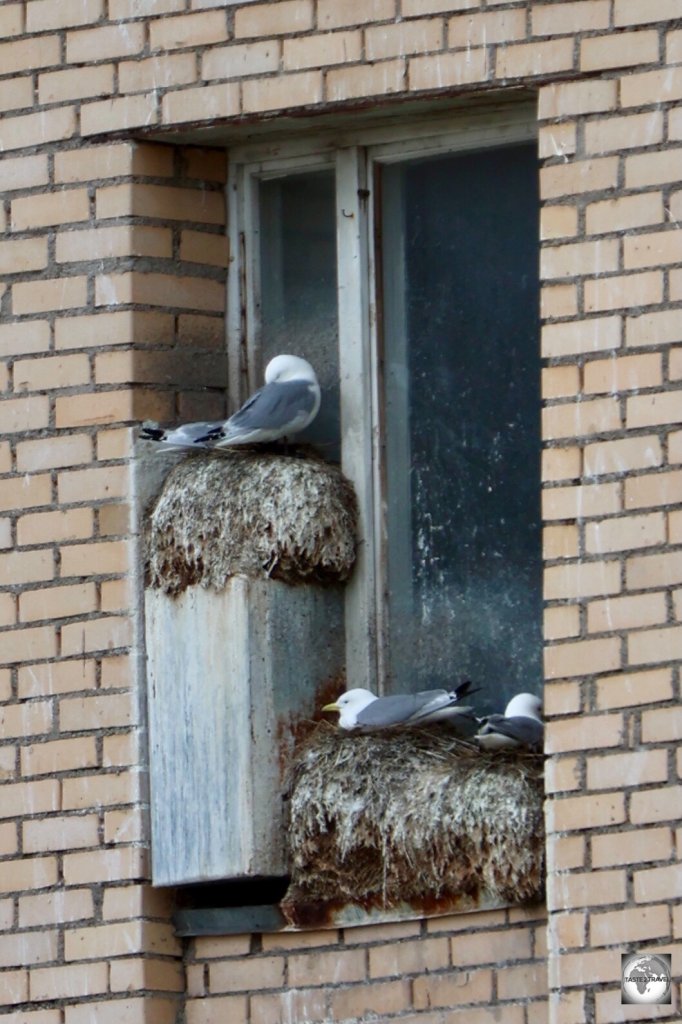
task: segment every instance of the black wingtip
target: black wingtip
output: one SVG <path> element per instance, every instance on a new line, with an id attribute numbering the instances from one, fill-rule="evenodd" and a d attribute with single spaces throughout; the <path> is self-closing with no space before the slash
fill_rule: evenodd
<path id="1" fill-rule="evenodd" d="M 470 680 L 465 680 L 457 686 L 454 691 L 457 699 L 461 699 L 462 697 L 467 696 L 480 691 L 482 687 L 476 687 L 472 689 L 474 683 Z"/>
<path id="2" fill-rule="evenodd" d="M 139 433 L 139 438 L 143 440 L 162 441 L 165 435 L 165 430 L 160 428 L 142 427 Z"/>

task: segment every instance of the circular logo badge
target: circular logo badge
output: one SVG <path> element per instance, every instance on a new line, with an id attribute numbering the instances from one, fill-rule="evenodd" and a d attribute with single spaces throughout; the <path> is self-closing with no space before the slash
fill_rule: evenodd
<path id="1" fill-rule="evenodd" d="M 624 954 L 622 958 L 622 1003 L 637 1004 L 659 1004 L 671 1002 L 671 975 L 670 954 L 637 954 Z"/>

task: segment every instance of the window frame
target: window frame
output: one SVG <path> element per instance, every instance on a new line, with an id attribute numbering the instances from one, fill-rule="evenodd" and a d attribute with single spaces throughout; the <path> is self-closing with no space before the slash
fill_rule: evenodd
<path id="1" fill-rule="evenodd" d="M 348 680 L 359 680 L 375 692 L 383 693 L 387 670 L 388 615 L 387 610 L 387 540 L 384 521 L 385 472 L 382 454 L 383 412 L 381 369 L 381 314 L 377 265 L 380 212 L 377 183 L 381 166 L 410 159 L 498 147 L 537 139 L 535 103 L 526 101 L 424 115 L 417 120 L 385 121 L 361 126 L 239 144 L 228 150 L 227 200 L 229 251 L 226 324 L 229 373 L 228 391 L 232 409 L 261 383 L 259 324 L 260 287 L 258 276 L 258 181 L 313 169 L 336 169 L 337 276 L 342 469 L 355 486 L 359 508 L 358 560 L 345 596 L 346 668 Z"/>

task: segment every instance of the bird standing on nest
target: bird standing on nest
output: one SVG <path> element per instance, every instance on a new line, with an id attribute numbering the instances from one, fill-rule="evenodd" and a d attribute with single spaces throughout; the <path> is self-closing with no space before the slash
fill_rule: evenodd
<path id="1" fill-rule="evenodd" d="M 319 410 L 321 398 L 320 386 L 314 369 L 307 361 L 297 356 L 282 354 L 270 360 L 265 371 L 265 385 L 254 393 L 237 412 L 225 421 L 189 423 L 173 429 L 145 426 L 140 430 L 140 439 L 157 442 L 159 449 L 220 449 L 236 446 L 271 442 L 302 431 L 313 421 Z"/>

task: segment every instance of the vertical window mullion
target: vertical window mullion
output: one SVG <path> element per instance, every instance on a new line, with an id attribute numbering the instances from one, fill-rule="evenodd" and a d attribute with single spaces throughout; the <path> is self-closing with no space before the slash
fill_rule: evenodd
<path id="1" fill-rule="evenodd" d="M 357 147 L 339 149 L 337 156 L 337 236 L 338 270 L 339 344 L 341 399 L 342 469 L 355 486 L 358 499 L 360 528 L 357 563 L 346 593 L 346 640 L 348 685 L 375 688 L 377 684 L 376 534 L 375 527 L 375 421 L 373 395 L 375 371 L 370 334 L 370 260 L 368 244 L 369 226 L 367 174 L 364 151 Z"/>

